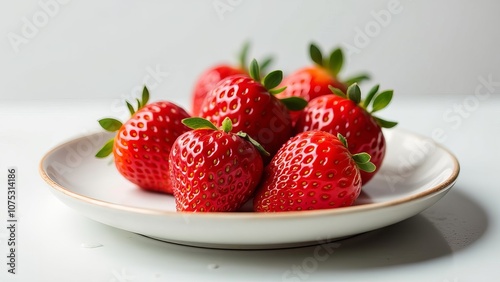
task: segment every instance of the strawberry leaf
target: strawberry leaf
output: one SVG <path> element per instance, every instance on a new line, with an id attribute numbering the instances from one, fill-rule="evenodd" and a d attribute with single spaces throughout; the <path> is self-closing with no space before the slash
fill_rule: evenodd
<path id="1" fill-rule="evenodd" d="M 334 94 L 338 96 L 343 98 L 347 98 L 346 94 L 341 90 L 330 85 L 328 86 L 329 88 L 332 92 Z"/>
<path id="2" fill-rule="evenodd" d="M 351 100 L 357 104 L 359 104 L 361 100 L 361 92 L 359 86 L 356 84 L 358 83 L 355 83 L 348 87 L 347 92 L 347 97 Z"/>
<path id="3" fill-rule="evenodd" d="M 95 157 L 100 158 L 104 158 L 108 156 L 112 153 L 113 150 L 114 138 L 113 138 L 106 142 L 106 144 L 96 153 Z"/>
<path id="4" fill-rule="evenodd" d="M 113 118 L 105 118 L 98 121 L 102 128 L 106 130 L 107 131 L 114 132 L 118 130 L 119 130 L 122 125 L 122 124 L 120 121 Z"/>
<path id="5" fill-rule="evenodd" d="M 253 59 L 250 64 L 250 68 L 249 70 L 251 78 L 252 78 L 256 81 L 261 81 L 260 75 L 260 71 L 258 63 L 255 59 Z"/>
<path id="6" fill-rule="evenodd" d="M 337 132 L 337 137 L 343 145 L 347 148 L 348 148 L 348 144 L 346 139 L 342 134 L 338 133 Z"/>
<path id="7" fill-rule="evenodd" d="M 376 170 L 376 166 L 371 162 L 366 162 L 368 163 L 357 164 L 358 168 L 363 171 L 368 172 L 370 173 L 375 171 Z"/>
<path id="8" fill-rule="evenodd" d="M 126 105 L 129 111 L 131 116 L 135 113 L 135 110 L 131 104 L 127 101 L 125 101 L 126 103 Z"/>
<path id="9" fill-rule="evenodd" d="M 314 63 L 315 62 L 317 65 L 322 66 L 323 66 L 323 57 L 321 52 L 317 46 L 313 43 L 311 43 L 310 46 L 309 51 L 310 57 Z"/>
<path id="10" fill-rule="evenodd" d="M 290 97 L 281 99 L 279 100 L 286 106 L 288 110 L 293 111 L 298 111 L 302 110 L 306 107 L 308 103 L 305 99 L 298 97 L 292 96 L 294 97 Z"/>
<path id="11" fill-rule="evenodd" d="M 370 78 L 371 77 L 367 74 L 363 74 L 365 73 L 350 77 L 344 80 L 344 83 L 348 86 L 349 86 L 355 83 L 359 83 L 358 84 L 366 80 L 369 80 Z"/>
<path id="12" fill-rule="evenodd" d="M 149 91 L 146 86 L 144 86 L 142 94 L 142 99 L 140 103 L 139 109 L 143 107 L 148 103 L 150 96 Z"/>
<path id="13" fill-rule="evenodd" d="M 264 59 L 261 63 L 260 67 L 261 71 L 265 72 L 265 71 L 269 66 L 272 63 L 273 59 L 272 57 L 268 57 Z"/>
<path id="14" fill-rule="evenodd" d="M 283 78 L 283 73 L 281 70 L 277 70 L 270 73 L 264 77 L 263 82 L 264 87 L 268 90 L 272 89 L 278 86 L 281 82 Z"/>
<path id="15" fill-rule="evenodd" d="M 366 163 L 370 161 L 371 157 L 368 153 L 359 153 L 352 156 L 356 163 L 358 164 L 362 164 Z"/>
<path id="16" fill-rule="evenodd" d="M 271 95 L 275 95 L 284 91 L 287 87 L 288 86 L 285 86 L 280 88 L 274 89 L 268 90 L 268 91 Z"/>
<path id="17" fill-rule="evenodd" d="M 367 172 L 372 172 L 376 170 L 376 166 L 371 162 L 370 163 L 371 156 L 367 153 L 366 153 L 362 152 L 364 153 L 359 153 L 352 156 L 354 161 L 355 161 L 359 169 L 364 171 Z"/>
<path id="18" fill-rule="evenodd" d="M 270 156 L 269 152 L 266 151 L 264 147 L 249 135 L 246 133 L 241 131 L 237 133 L 236 134 L 236 135 L 248 141 L 253 145 L 254 145 L 261 155 L 266 156 Z"/>
<path id="19" fill-rule="evenodd" d="M 373 102 L 372 109 L 372 113 L 383 109 L 388 106 L 388 105 L 391 101 L 393 96 L 393 90 L 387 90 L 382 92 L 376 96 Z"/>
<path id="20" fill-rule="evenodd" d="M 141 104 L 142 104 L 140 100 L 141 99 L 136 98 L 137 106 L 138 109 L 141 109 L 142 108 Z"/>
<path id="21" fill-rule="evenodd" d="M 183 124 L 192 129 L 196 129 L 207 128 L 217 130 L 219 129 L 211 122 L 203 118 L 197 117 L 193 117 L 191 118 L 186 118 L 181 121 Z"/>
<path id="22" fill-rule="evenodd" d="M 389 121 L 373 116 L 379 125 L 383 128 L 391 128 L 397 125 L 398 124 L 397 122 Z"/>
<path id="23" fill-rule="evenodd" d="M 379 89 L 379 85 L 376 85 L 371 88 L 364 101 L 363 102 L 363 106 L 366 110 L 367 109 L 371 102 L 373 98 L 377 93 Z"/>
<path id="24" fill-rule="evenodd" d="M 342 68 L 344 59 L 342 50 L 340 48 L 336 48 L 331 54 L 328 63 L 328 68 L 331 73 L 336 77 Z"/>

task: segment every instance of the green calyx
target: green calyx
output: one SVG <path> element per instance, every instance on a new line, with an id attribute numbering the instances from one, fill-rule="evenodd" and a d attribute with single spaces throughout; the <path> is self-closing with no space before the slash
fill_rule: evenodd
<path id="1" fill-rule="evenodd" d="M 190 118 L 186 118 L 181 121 L 183 124 L 192 129 L 201 129 L 205 128 L 209 129 L 218 130 L 218 128 L 211 122 L 203 118 L 197 117 L 192 117 Z M 223 131 L 227 133 L 229 131 L 224 130 Z"/>
<path id="2" fill-rule="evenodd" d="M 340 47 L 333 49 L 330 53 L 328 57 L 323 56 L 322 52 L 316 44 L 310 42 L 309 51 L 309 55 L 312 61 L 317 65 L 325 69 L 335 78 L 337 78 L 342 69 L 344 62 L 344 55 L 342 50 Z M 343 80 L 343 81 L 347 86 L 351 85 L 355 83 L 359 83 L 370 78 L 368 74 L 362 73 Z"/>
<path id="3" fill-rule="evenodd" d="M 363 152 L 356 154 L 352 155 L 352 157 L 359 169 L 363 171 L 368 172 L 370 173 L 375 171 L 376 170 L 376 166 L 370 161 L 372 157 L 367 153 Z M 348 148 L 348 146 L 347 141 L 345 137 L 339 133 L 338 132 L 337 137 L 346 148 Z"/>
<path id="4" fill-rule="evenodd" d="M 127 108 L 129 111 L 131 116 L 135 114 L 139 110 L 143 108 L 149 101 L 150 97 L 149 91 L 146 86 L 144 86 L 141 97 L 141 99 L 136 99 L 137 104 L 136 109 L 129 101 L 125 101 Z M 98 121 L 101 127 L 107 131 L 111 132 L 115 132 L 119 130 L 122 126 L 122 122 L 116 119 L 112 118 L 103 118 Z M 109 140 L 105 144 L 96 154 L 95 157 L 100 158 L 104 158 L 108 156 L 112 153 L 113 149 L 114 137 Z"/>
<path id="5" fill-rule="evenodd" d="M 222 123 L 220 128 L 218 128 L 211 122 L 203 118 L 197 117 L 192 117 L 190 118 L 186 118 L 182 120 L 183 124 L 192 129 L 211 129 L 216 131 L 220 130 L 226 133 L 230 133 L 232 131 L 233 127 L 231 119 L 228 117 L 225 118 Z M 251 143 L 258 150 L 261 155 L 266 156 L 270 155 L 263 146 L 245 132 L 239 131 L 235 135 Z"/>
<path id="6" fill-rule="evenodd" d="M 255 59 L 251 61 L 249 73 L 252 79 L 261 83 L 271 95 L 275 95 L 282 92 L 286 89 L 286 86 L 279 88 L 275 88 L 279 86 L 282 81 L 283 77 L 283 71 L 279 70 L 272 71 L 263 78 L 261 78 L 261 69 L 258 63 Z M 302 98 L 298 97 L 289 97 L 280 99 L 281 102 L 286 106 L 288 110 L 294 111 L 298 111 L 304 109 L 308 102 Z"/>
<path id="7" fill-rule="evenodd" d="M 262 156 L 266 156 L 266 157 L 270 156 L 269 152 L 266 151 L 264 147 L 249 135 L 246 133 L 241 131 L 235 134 L 238 136 L 246 140 L 256 147 L 259 152 Z"/>
<path id="8" fill-rule="evenodd" d="M 247 61 L 250 47 L 250 43 L 249 41 L 245 41 L 240 52 L 238 56 L 239 67 L 243 70 L 248 73 L 250 72 L 249 69 L 248 63 Z M 271 63 L 272 63 L 273 59 L 270 55 L 263 60 L 260 66 L 260 70 L 263 72 L 268 68 Z"/>
<path id="9" fill-rule="evenodd" d="M 361 96 L 361 92 L 359 87 L 356 82 L 348 87 L 347 94 L 339 89 L 330 86 L 330 90 L 336 95 L 351 100 L 355 103 L 363 108 L 371 114 L 372 116 L 382 128 L 391 128 L 397 125 L 397 122 L 389 121 L 380 118 L 373 115 L 373 113 L 377 112 L 387 107 L 391 101 L 393 96 L 393 90 L 385 90 L 379 93 L 379 85 L 376 85 L 371 88 L 364 100 L 362 100 Z"/>
<path id="10" fill-rule="evenodd" d="M 104 158 L 108 156 L 112 153 L 113 149 L 114 139 L 113 137 L 112 139 L 108 140 L 102 148 L 96 153 L 95 157 L 100 158 Z"/>
<path id="11" fill-rule="evenodd" d="M 272 71 L 262 78 L 261 77 L 261 68 L 258 63 L 256 59 L 253 59 L 250 64 L 249 73 L 251 78 L 259 82 L 272 94 L 277 94 L 285 90 L 286 86 L 278 89 L 275 89 L 281 82 L 283 78 L 283 71 L 279 70 Z"/>
<path id="12" fill-rule="evenodd" d="M 356 164 L 360 170 L 370 173 L 374 172 L 376 170 L 376 166 L 370 161 L 371 157 L 368 153 L 357 153 L 359 154 L 352 155 L 353 160 L 357 163 Z"/>
<path id="13" fill-rule="evenodd" d="M 344 57 L 343 52 L 341 48 L 337 48 L 333 49 L 329 56 L 325 58 L 317 45 L 312 42 L 309 47 L 309 53 L 310 57 L 314 63 L 321 67 L 326 68 L 332 76 L 336 77 L 341 70 L 344 62 Z"/>

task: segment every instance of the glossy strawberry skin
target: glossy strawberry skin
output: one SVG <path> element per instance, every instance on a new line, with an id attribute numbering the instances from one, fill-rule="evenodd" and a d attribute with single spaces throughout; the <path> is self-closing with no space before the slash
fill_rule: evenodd
<path id="1" fill-rule="evenodd" d="M 176 203 L 176 209 L 180 211 L 201 212 L 226 212 L 238 210 L 252 195 L 262 176 L 263 164 L 260 154 L 252 144 L 233 134 L 209 129 L 195 129 L 180 136 L 174 144 L 170 153 L 171 175 Z"/>
<path id="2" fill-rule="evenodd" d="M 279 150 L 265 170 L 262 183 L 254 198 L 254 210 L 258 212 L 271 212 L 294 211 L 326 209 L 343 207 L 352 205 L 359 195 L 361 190 L 361 181 L 359 170 L 346 147 L 342 144 L 336 136 L 322 131 L 310 131 L 299 134 L 291 139 Z"/>
<path id="3" fill-rule="evenodd" d="M 119 172 L 127 179 L 145 190 L 163 193 L 172 194 L 173 192 L 169 174 L 169 165 L 168 158 L 170 151 L 172 145 L 178 136 L 190 129 L 181 123 L 182 119 L 189 117 L 189 114 L 182 108 L 172 103 L 164 101 L 158 101 L 145 106 L 138 111 L 125 123 L 121 127 L 114 140 L 113 151 L 115 164 Z"/>
<path id="4" fill-rule="evenodd" d="M 208 92 L 209 92 L 216 86 L 218 82 L 227 77 L 234 75 L 245 75 L 246 73 L 242 68 L 234 67 L 229 65 L 221 64 L 208 69 L 200 75 L 195 84 L 192 96 L 191 112 L 193 116 L 200 116 L 201 106 Z"/>
<path id="5" fill-rule="evenodd" d="M 311 66 L 309 67 L 305 67 L 285 77 L 280 87 L 287 87 L 284 91 L 276 95 L 277 98 L 300 97 L 309 102 L 315 98 L 320 96 L 327 95 L 332 93 L 328 86 L 332 86 L 346 92 L 347 87 L 332 76 L 325 68 L 317 66 Z M 302 111 L 292 111 L 290 114 L 294 123 L 295 123 Z"/>
<path id="6" fill-rule="evenodd" d="M 373 117 L 364 109 L 351 100 L 331 94 L 322 96 L 312 100 L 304 110 L 300 116 L 296 124 L 295 129 L 296 133 L 313 130 L 321 130 L 335 135 L 340 132 L 347 140 L 349 151 L 353 154 L 364 152 L 368 153 L 371 157 L 371 162 L 379 169 L 385 156 L 386 148 L 386 142 L 381 128 Z M 365 184 L 377 173 L 368 173 L 361 170 L 362 183 Z"/>
<path id="7" fill-rule="evenodd" d="M 245 132 L 255 139 L 269 152 L 272 157 L 277 150 L 291 137 L 293 129 L 290 116 L 286 107 L 275 96 L 270 94 L 260 83 L 247 76 L 239 75 L 229 77 L 223 80 L 207 95 L 202 108 L 201 117 L 205 118 L 213 123 L 217 126 L 220 126 L 225 117 L 229 117 L 233 124 L 233 132 L 241 131 Z M 264 160 L 266 164 L 270 158 Z"/>

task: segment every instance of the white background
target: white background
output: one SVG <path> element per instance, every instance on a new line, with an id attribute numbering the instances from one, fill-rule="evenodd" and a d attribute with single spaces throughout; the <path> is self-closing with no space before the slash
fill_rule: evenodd
<path id="1" fill-rule="evenodd" d="M 500 2 L 493 0 L 469 1 L 406 1 L 400 0 L 364 1 L 275 1 L 221 0 L 195 1 L 109 1 L 44 0 L 40 1 L 1 1 L 0 11 L 0 99 L 72 99 L 132 97 L 148 75 L 148 69 L 159 69 L 164 75 L 149 84 L 155 97 L 177 101 L 186 107 L 195 78 L 205 69 L 218 62 L 236 62 L 236 55 L 245 39 L 253 42 L 252 57 L 261 58 L 268 54 L 275 55 L 276 61 L 273 67 L 282 69 L 287 73 L 309 63 L 307 48 L 309 41 L 317 42 L 325 52 L 336 46 L 344 46 L 346 53 L 346 67 L 341 78 L 364 70 L 370 72 L 373 78 L 370 84 L 379 83 L 386 88 L 394 88 L 397 97 L 409 96 L 466 95 L 473 92 L 479 76 L 500 75 L 500 37 L 497 29 L 500 25 Z M 41 5 L 47 2 L 56 5 Z"/>
<path id="2" fill-rule="evenodd" d="M 492 0 L 468 1 L 266 1 L 248 0 L 166 1 L 66 1 L 47 9 L 42 3 L 60 3 L 45 1 L 0 1 L 0 182 L 5 183 L 5 171 L 8 166 L 17 166 L 19 170 L 19 276 L 7 275 L 3 257 L 6 252 L 7 231 L 4 227 L 6 204 L 4 191 L 0 195 L 0 281 L 238 281 L 281 281 L 285 272 L 304 263 L 314 253 L 314 247 L 275 251 L 241 252 L 192 248 L 159 242 L 94 222 L 73 211 L 57 200 L 38 174 L 38 162 L 51 147 L 73 138 L 99 129 L 95 120 L 106 115 L 118 116 L 126 113 L 121 103 L 123 98 L 131 99 L 146 81 L 154 99 L 169 99 L 187 107 L 194 80 L 207 67 L 221 61 L 234 62 L 243 40 L 252 40 L 252 56 L 260 58 L 268 54 L 276 55 L 275 67 L 288 73 L 309 63 L 306 46 L 313 40 L 326 50 L 339 45 L 346 48 L 346 65 L 342 77 L 362 71 L 371 72 L 373 79 L 362 87 L 378 84 L 395 90 L 394 102 L 380 115 L 400 122 L 398 126 L 433 138 L 456 154 L 462 166 L 458 183 L 444 199 L 422 214 L 401 223 L 342 242 L 340 247 L 313 271 L 307 273 L 306 281 L 432 281 L 440 282 L 496 281 L 499 276 L 498 263 L 500 228 L 497 175 L 499 154 L 496 149 L 500 134 L 500 122 L 498 118 L 500 85 L 500 2 Z M 26 25 L 35 24 L 35 29 L 26 34 Z M 437 130 L 445 133 L 439 139 L 433 135 Z M 397 13 L 388 12 L 390 5 L 396 7 Z M 156 79 L 151 79 L 154 70 L 160 71 Z M 226 12 L 215 9 L 228 4 Z M 81 246 L 97 244 L 98 248 L 86 248 Z"/>

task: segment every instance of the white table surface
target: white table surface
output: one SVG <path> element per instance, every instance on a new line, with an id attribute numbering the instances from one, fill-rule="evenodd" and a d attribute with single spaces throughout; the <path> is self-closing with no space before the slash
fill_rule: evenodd
<path id="1" fill-rule="evenodd" d="M 0 281 L 272 281 L 487 281 L 497 281 L 500 276 L 499 262 L 500 254 L 500 191 L 495 178 L 499 170 L 496 161 L 500 156 L 497 147 L 500 136 L 500 111 L 499 87 L 495 86 L 489 96 L 481 99 L 472 95 L 433 99 L 418 97 L 397 99 L 380 115 L 400 122 L 399 126 L 430 137 L 434 130 L 441 129 L 444 134 L 440 141 L 457 156 L 461 164 L 461 173 L 455 186 L 442 200 L 421 214 L 391 226 L 323 246 L 335 250 L 326 259 L 317 260 L 314 255 L 316 246 L 281 250 L 237 251 L 196 248 L 160 242 L 98 223 L 84 217 L 57 200 L 38 173 L 39 161 L 49 149 L 69 139 L 98 130 L 96 120 L 110 112 L 113 100 L 52 100 L 8 101 L 0 104 L 0 179 L 5 189 L 7 166 L 18 167 L 18 248 L 17 275 L 8 274 L 6 263 L 0 264 Z M 0 228 L 0 253 L 6 262 L 8 232 L 6 228 Z M 0 193 L 0 223 L 6 226 L 6 190 Z M 461 104 L 465 111 L 459 111 Z"/>

